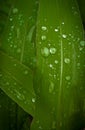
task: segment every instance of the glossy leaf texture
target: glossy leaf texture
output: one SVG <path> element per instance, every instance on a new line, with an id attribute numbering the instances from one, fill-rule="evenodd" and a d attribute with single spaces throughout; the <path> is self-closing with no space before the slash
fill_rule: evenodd
<path id="1" fill-rule="evenodd" d="M 84 110 L 85 112 L 85 79 L 84 81 L 85 75 L 85 48 L 84 33 L 82 24 L 78 7 L 77 2 L 74 0 L 52 0 L 54 1 L 48 0 L 40 0 L 39 7 L 37 26 L 36 39 L 36 49 L 37 65 L 35 73 L 34 86 L 35 92 L 37 96 L 36 103 L 36 107 L 35 112 L 34 121 L 32 124 L 31 130 L 41 130 L 39 129 L 46 130 L 81 130 L 84 125 L 85 127 L 85 123 L 83 119 L 85 119 Z"/>
<path id="2" fill-rule="evenodd" d="M 16 0 L 12 1 L 8 0 L 5 1 L 1 0 L 0 3 L 0 86 L 2 90 L 6 93 L 16 102 L 26 111 L 30 114 L 33 115 L 35 106 L 34 104 L 35 100 L 35 96 L 33 88 L 33 70 L 35 67 L 35 42 L 35 32 L 36 18 L 38 5 L 38 1 L 36 0 L 29 0 L 31 1 L 25 0 L 21 2 L 21 0 Z M 32 68 L 32 72 L 31 70 Z"/>
<path id="3" fill-rule="evenodd" d="M 23 130 L 21 129 L 25 130 L 29 130 L 30 126 L 30 122 L 31 122 L 29 114 L 27 113 L 22 109 L 12 100 L 0 89 L 0 129 L 3 130 Z"/>

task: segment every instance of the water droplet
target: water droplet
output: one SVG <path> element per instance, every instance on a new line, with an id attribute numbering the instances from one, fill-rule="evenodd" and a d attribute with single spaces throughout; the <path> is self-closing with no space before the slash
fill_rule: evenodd
<path id="1" fill-rule="evenodd" d="M 11 18 L 8 20 L 13 21 L 13 19 Z"/>
<path id="2" fill-rule="evenodd" d="M 58 64 L 58 60 L 55 60 L 55 64 Z"/>
<path id="3" fill-rule="evenodd" d="M 80 63 L 77 63 L 78 68 L 80 65 Z"/>
<path id="4" fill-rule="evenodd" d="M 63 25 L 66 23 L 62 22 L 62 26 Z"/>
<path id="5" fill-rule="evenodd" d="M 53 68 L 53 65 L 51 64 L 48 66 L 51 68 Z"/>
<path id="6" fill-rule="evenodd" d="M 58 32 L 59 31 L 56 27 L 55 30 L 55 32 Z"/>
<path id="7" fill-rule="evenodd" d="M 55 83 L 51 82 L 49 88 L 49 93 L 52 93 L 54 89 L 54 84 Z"/>
<path id="8" fill-rule="evenodd" d="M 14 85 L 17 85 L 16 81 L 15 83 L 14 81 Z"/>
<path id="9" fill-rule="evenodd" d="M 11 47 L 13 47 L 12 43 L 10 46 Z"/>
<path id="10" fill-rule="evenodd" d="M 20 53 L 21 51 L 21 49 L 19 47 L 17 50 L 17 53 Z"/>
<path id="11" fill-rule="evenodd" d="M 9 82 L 6 82 L 7 87 L 9 84 Z"/>
<path id="12" fill-rule="evenodd" d="M 18 9 L 17 8 L 13 8 L 13 12 L 14 14 L 18 13 Z"/>
<path id="13" fill-rule="evenodd" d="M 14 45 L 14 48 L 17 48 L 17 45 Z"/>
<path id="14" fill-rule="evenodd" d="M 50 48 L 50 52 L 51 54 L 55 54 L 56 52 L 56 48 Z"/>
<path id="15" fill-rule="evenodd" d="M 25 70 L 24 73 L 26 76 L 28 74 L 28 70 Z"/>
<path id="16" fill-rule="evenodd" d="M 35 101 L 35 98 L 32 98 L 32 102 L 35 103 L 36 99 Z"/>
<path id="17" fill-rule="evenodd" d="M 80 41 L 80 45 L 84 47 L 85 45 L 85 41 Z"/>
<path id="18" fill-rule="evenodd" d="M 78 49 L 81 51 L 84 49 L 81 47 Z"/>
<path id="19" fill-rule="evenodd" d="M 16 67 L 17 65 L 15 62 L 14 66 Z"/>
<path id="20" fill-rule="evenodd" d="M 62 33 L 62 37 L 65 38 L 68 36 L 64 34 L 63 35 Z"/>
<path id="21" fill-rule="evenodd" d="M 42 40 L 46 40 L 46 36 L 44 35 L 42 36 L 41 37 Z"/>
<path id="22" fill-rule="evenodd" d="M 64 62 L 68 64 L 69 62 L 70 64 L 70 59 L 69 58 L 65 58 L 64 61 Z"/>
<path id="23" fill-rule="evenodd" d="M 40 125 L 39 128 L 40 129 L 42 130 L 43 129 Z"/>
<path id="24" fill-rule="evenodd" d="M 66 76 L 66 80 L 70 80 L 72 78 L 70 76 Z"/>
<path id="25" fill-rule="evenodd" d="M 42 26 L 41 28 L 44 32 L 45 30 L 46 32 L 47 28 L 46 26 Z"/>
<path id="26" fill-rule="evenodd" d="M 0 72 L 0 77 L 2 77 L 2 74 Z"/>
<path id="27" fill-rule="evenodd" d="M 43 47 L 45 48 L 41 49 L 41 53 L 44 57 L 48 57 L 50 53 L 48 48 L 47 47 Z"/>
<path id="28" fill-rule="evenodd" d="M 14 26 L 11 26 L 12 31 L 14 28 Z"/>

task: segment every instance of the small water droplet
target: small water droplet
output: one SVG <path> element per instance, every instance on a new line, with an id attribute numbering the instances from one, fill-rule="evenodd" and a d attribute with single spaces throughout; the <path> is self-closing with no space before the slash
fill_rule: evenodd
<path id="1" fill-rule="evenodd" d="M 62 127 L 62 122 L 60 122 L 60 127 Z"/>
<path id="2" fill-rule="evenodd" d="M 12 31 L 14 28 L 14 26 L 11 26 Z"/>
<path id="3" fill-rule="evenodd" d="M 55 83 L 51 82 L 49 88 L 49 93 L 52 93 L 54 89 L 54 84 Z"/>
<path id="4" fill-rule="evenodd" d="M 14 85 L 17 85 L 16 81 L 15 83 L 14 81 Z"/>
<path id="5" fill-rule="evenodd" d="M 18 9 L 17 8 L 13 8 L 13 12 L 14 14 L 18 13 Z"/>
<path id="6" fill-rule="evenodd" d="M 58 60 L 55 60 L 55 64 L 58 64 Z"/>
<path id="7" fill-rule="evenodd" d="M 0 72 L 0 77 L 2 77 L 2 74 Z"/>
<path id="8" fill-rule="evenodd" d="M 42 35 L 41 38 L 42 40 L 46 40 L 46 36 L 44 35 Z"/>
<path id="9" fill-rule="evenodd" d="M 50 48 L 50 52 L 51 54 L 55 54 L 56 52 L 56 48 Z"/>
<path id="10" fill-rule="evenodd" d="M 17 45 L 14 45 L 15 50 L 17 47 Z"/>
<path id="11" fill-rule="evenodd" d="M 43 129 L 42 126 L 38 126 L 40 127 L 38 128 L 42 130 Z"/>
<path id="12" fill-rule="evenodd" d="M 7 87 L 9 84 L 9 82 L 6 82 Z"/>
<path id="13" fill-rule="evenodd" d="M 81 51 L 84 49 L 81 47 L 78 49 Z"/>
<path id="14" fill-rule="evenodd" d="M 42 26 L 41 28 L 44 32 L 45 30 L 46 32 L 47 28 L 46 26 Z"/>
<path id="15" fill-rule="evenodd" d="M 65 58 L 64 61 L 64 62 L 68 64 L 69 62 L 70 64 L 70 59 L 69 58 Z"/>
<path id="16" fill-rule="evenodd" d="M 85 41 L 80 41 L 80 44 L 83 48 L 85 45 Z"/>
<path id="17" fill-rule="evenodd" d="M 13 18 L 8 19 L 11 21 L 13 21 Z"/>
<path id="18" fill-rule="evenodd" d="M 59 31 L 56 27 L 54 31 L 57 32 Z"/>
<path id="19" fill-rule="evenodd" d="M 32 102 L 35 103 L 36 99 L 35 101 L 35 98 L 32 98 Z"/>
<path id="20" fill-rule="evenodd" d="M 62 22 L 62 26 L 63 25 L 66 23 Z"/>
<path id="21" fill-rule="evenodd" d="M 66 80 L 70 80 L 72 78 L 70 76 L 66 76 Z"/>
<path id="22" fill-rule="evenodd" d="M 17 50 L 17 53 L 20 53 L 21 51 L 21 49 L 19 47 Z"/>
<path id="23" fill-rule="evenodd" d="M 80 63 L 77 63 L 78 68 L 80 65 Z"/>
<path id="24" fill-rule="evenodd" d="M 53 65 L 51 64 L 48 66 L 51 68 L 53 68 Z"/>
<path id="25" fill-rule="evenodd" d="M 11 45 L 10 43 L 10 47 L 13 47 L 12 43 Z"/>
<path id="26" fill-rule="evenodd" d="M 17 65 L 15 62 L 14 66 L 16 67 Z"/>
<path id="27" fill-rule="evenodd" d="M 41 49 L 41 53 L 43 55 L 41 56 L 48 57 L 50 53 L 48 48 L 47 47 L 43 47 L 45 48 Z"/>
<path id="28" fill-rule="evenodd" d="M 28 70 L 25 70 L 24 73 L 26 76 L 28 74 Z"/>
<path id="29" fill-rule="evenodd" d="M 65 38 L 68 36 L 64 34 L 63 35 L 62 33 L 62 37 Z"/>

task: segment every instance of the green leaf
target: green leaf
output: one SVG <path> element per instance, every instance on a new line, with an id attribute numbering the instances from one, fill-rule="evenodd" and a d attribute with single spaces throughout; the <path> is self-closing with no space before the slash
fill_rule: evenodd
<path id="1" fill-rule="evenodd" d="M 48 0 L 40 0 L 38 16 L 36 40 L 36 49 L 37 65 L 35 73 L 35 83 L 34 88 L 37 96 L 36 103 L 36 107 L 35 112 L 34 121 L 32 125 L 31 130 L 37 130 L 41 129 L 46 130 L 78 130 L 82 129 L 83 125 L 85 125 L 85 121 L 81 121 L 85 118 L 84 112 L 85 110 L 84 106 L 85 102 L 85 48 L 84 33 L 80 16 L 78 6 L 75 0 L 52 0 L 54 1 Z"/>
<path id="2" fill-rule="evenodd" d="M 35 96 L 33 88 L 33 73 L 29 68 L 29 67 L 33 70 L 35 67 L 35 33 L 36 17 L 38 4 L 37 0 L 29 0 L 31 1 L 25 0 L 21 2 L 21 0 L 16 0 L 12 1 L 8 0 L 6 2 L 1 0 L 0 3 L 0 48 L 0 76 L 0 86 L 2 90 L 16 102 L 27 112 L 33 116 L 35 105 L 34 106 Z"/>
<path id="3" fill-rule="evenodd" d="M 14 100 L 22 107 L 23 107 L 23 109 L 33 115 L 34 111 L 34 102 L 32 101 L 35 97 L 35 95 L 33 89 L 33 74 L 31 70 L 27 67 L 22 64 L 21 64 L 16 60 L 15 60 L 11 57 L 7 56 L 7 54 L 0 52 L 0 62 L 1 60 L 0 69 L 0 82 L 1 90 L 2 88 L 4 92 L 5 92 Z"/>
<path id="4" fill-rule="evenodd" d="M 27 113 L 22 109 L 13 101 L 0 89 L 0 129 L 3 130 L 22 130 L 23 127 L 23 130 L 29 130 L 30 124 L 30 117 L 28 113 Z M 24 122 L 25 123 L 28 124 L 26 126 L 26 128 L 22 126 L 24 126 Z M 28 122 L 26 123 L 26 119 Z"/>

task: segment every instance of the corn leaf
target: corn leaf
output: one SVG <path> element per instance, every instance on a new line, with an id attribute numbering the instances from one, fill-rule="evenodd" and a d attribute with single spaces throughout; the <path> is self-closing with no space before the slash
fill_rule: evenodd
<path id="1" fill-rule="evenodd" d="M 35 112 L 34 121 L 32 125 L 31 130 L 41 130 L 39 129 L 48 130 L 78 130 L 82 129 L 85 125 L 84 119 L 85 119 L 84 111 L 85 111 L 85 79 L 85 48 L 84 33 L 81 20 L 79 11 L 78 6 L 75 0 L 52 0 L 54 1 L 48 0 L 40 0 L 38 16 L 36 38 L 36 50 L 37 64 L 37 68 L 35 72 L 36 76 L 35 77 L 35 84 L 34 88 L 37 96 L 36 103 L 36 108 Z"/>
<path id="2" fill-rule="evenodd" d="M 35 38 L 35 29 L 37 9 L 38 4 L 37 0 L 29 0 L 31 1 L 25 0 L 21 2 L 21 0 L 13 0 L 15 1 L 6 0 L 6 2 L 2 0 L 0 2 L 0 51 L 0 88 L 16 102 L 26 111 L 33 116 L 35 104 L 34 106 L 35 98 L 35 96 L 33 88 L 33 73 L 30 69 L 36 68 L 35 67 L 35 44 L 34 46 Z"/>
<path id="3" fill-rule="evenodd" d="M 0 91 L 0 129 L 3 130 L 22 130 L 23 127 L 23 130 L 29 130 L 30 124 L 29 125 L 30 119 L 30 118 L 29 114 L 24 111 L 13 101 L 1 90 Z M 26 128 L 24 126 L 24 122 L 26 125 L 25 124 Z M 26 120 L 28 121 L 26 124 Z"/>

